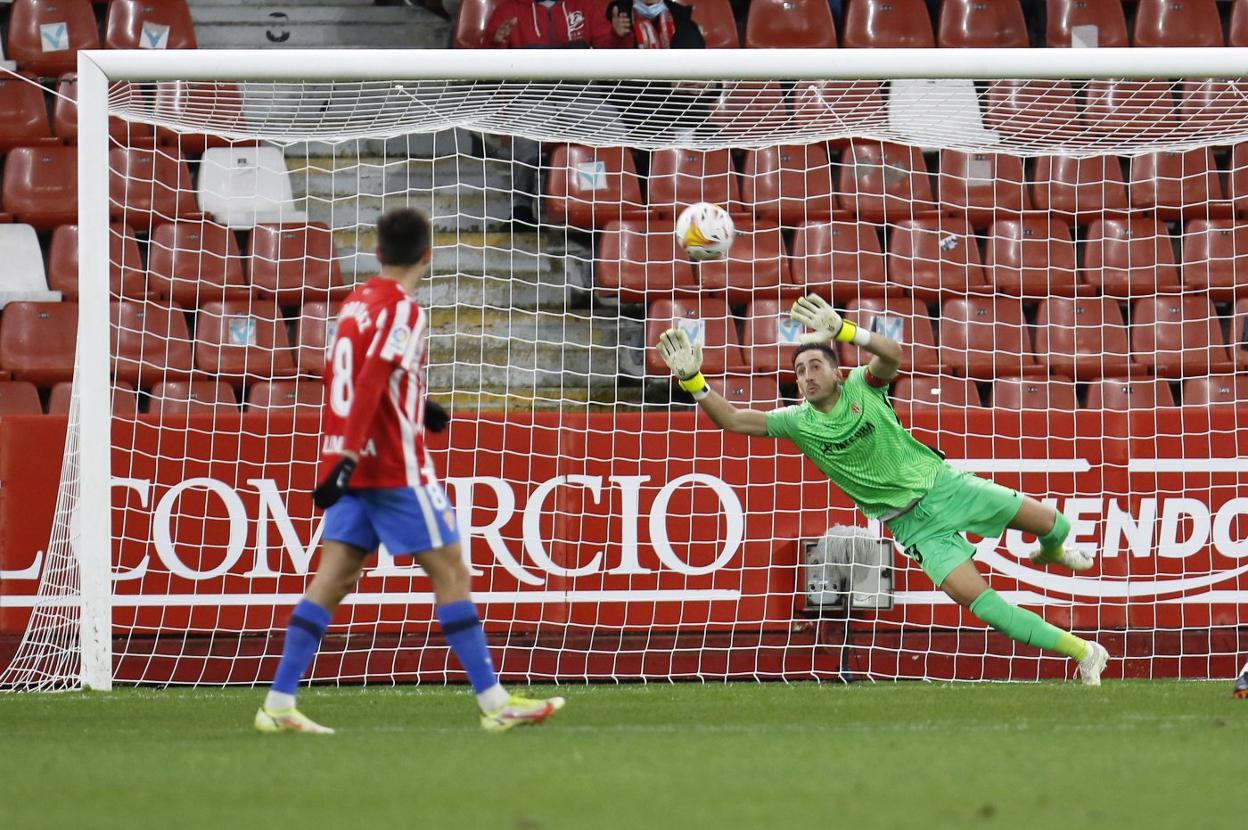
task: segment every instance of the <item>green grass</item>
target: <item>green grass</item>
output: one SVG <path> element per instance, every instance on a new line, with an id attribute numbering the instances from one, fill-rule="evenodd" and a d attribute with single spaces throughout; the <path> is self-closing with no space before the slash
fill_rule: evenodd
<path id="1" fill-rule="evenodd" d="M 734 684 L 565 687 L 569 705 L 547 725 L 498 736 L 479 732 L 472 698 L 461 688 L 424 687 L 308 690 L 301 697 L 301 709 L 340 731 L 334 738 L 256 735 L 250 721 L 262 693 L 254 690 L 145 690 L 0 697 L 0 825 L 10 828 L 64 827 L 279 828 L 631 828 L 1134 828 L 1239 826 L 1248 804 L 1243 785 L 1248 733 L 1248 703 L 1231 700 L 1225 683 L 1117 682 L 1092 690 L 1069 684 Z"/>

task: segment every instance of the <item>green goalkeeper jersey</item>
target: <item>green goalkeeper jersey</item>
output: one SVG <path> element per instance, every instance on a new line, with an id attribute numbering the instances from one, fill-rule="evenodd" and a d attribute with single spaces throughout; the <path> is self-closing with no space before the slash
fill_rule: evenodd
<path id="1" fill-rule="evenodd" d="M 867 383 L 863 366 L 852 371 L 842 386 L 839 399 L 831 412 L 824 414 L 808 402 L 767 412 L 767 429 L 769 437 L 789 439 L 844 491 L 869 518 L 877 518 L 892 511 L 901 510 L 928 493 L 944 463 L 941 456 L 915 439 L 901 424 L 887 397 L 887 389 L 874 387 Z"/>

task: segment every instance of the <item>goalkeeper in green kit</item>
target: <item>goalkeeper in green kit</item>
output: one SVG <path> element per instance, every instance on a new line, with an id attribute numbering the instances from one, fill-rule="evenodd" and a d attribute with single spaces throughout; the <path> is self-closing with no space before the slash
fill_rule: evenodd
<path id="1" fill-rule="evenodd" d="M 845 492 L 868 517 L 881 520 L 904 550 L 947 595 L 999 632 L 1014 640 L 1073 658 L 1083 684 L 1097 685 L 1110 656 L 1104 647 L 1053 626 L 1034 613 L 1010 604 L 992 590 L 970 560 L 975 550 L 963 532 L 996 539 L 1009 527 L 1038 536 L 1039 547 L 1029 556 L 1033 563 L 1059 565 L 1079 572 L 1093 567 L 1093 554 L 1066 544 L 1071 528 L 1069 520 L 1053 508 L 990 481 L 950 467 L 938 453 L 916 440 L 901 424 L 887 396 L 902 361 L 902 347 L 897 341 L 846 321 L 821 298 L 813 294 L 796 301 L 791 317 L 811 330 L 794 356 L 794 371 L 805 402 L 767 412 L 739 409 L 714 392 L 701 374 L 701 346 L 690 342 L 683 330 L 667 329 L 656 346 L 661 357 L 718 427 L 744 435 L 789 439 Z M 874 356 L 867 366 L 854 369 L 842 383 L 835 342 L 853 343 Z"/>

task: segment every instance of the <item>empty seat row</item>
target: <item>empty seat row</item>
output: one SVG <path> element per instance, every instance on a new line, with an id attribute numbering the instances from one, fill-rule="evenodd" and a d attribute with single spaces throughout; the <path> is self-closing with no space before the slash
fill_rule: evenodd
<path id="1" fill-rule="evenodd" d="M 1070 411 L 1079 408 L 1076 385 L 1070 380 L 1026 378 L 998 378 L 992 382 L 989 400 L 982 402 L 976 382 L 947 375 L 931 376 L 904 376 L 894 385 L 891 396 L 895 407 L 904 414 L 926 407 L 990 407 L 1005 411 L 1032 410 Z M 1121 377 L 1099 379 L 1089 384 L 1084 408 L 1098 410 L 1151 409 L 1176 405 L 1169 382 L 1161 379 Z M 1183 382 L 1181 393 L 1183 406 L 1204 406 L 1224 404 L 1248 405 L 1248 376 L 1227 374 L 1191 378 Z"/>
<path id="2" fill-rule="evenodd" d="M 206 381 L 169 381 L 156 384 L 150 392 L 146 412 L 153 415 L 168 414 L 235 414 L 238 410 L 238 397 L 233 387 L 222 382 Z M 245 398 L 247 412 L 264 411 L 296 414 L 319 413 L 323 400 L 323 385 L 317 379 L 283 381 L 261 381 L 248 386 Z M 29 381 L 0 381 L 0 415 L 38 415 L 44 412 L 37 386 Z M 115 383 L 111 392 L 114 415 L 134 415 L 139 413 L 139 396 L 128 383 Z M 46 414 L 68 414 L 70 407 L 71 381 L 56 383 L 49 391 Z"/>

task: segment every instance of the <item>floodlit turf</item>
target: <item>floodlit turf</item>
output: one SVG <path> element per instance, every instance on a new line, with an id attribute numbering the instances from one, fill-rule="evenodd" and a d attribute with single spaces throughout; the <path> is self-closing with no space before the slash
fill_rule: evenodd
<path id="1" fill-rule="evenodd" d="M 1067 684 L 735 684 L 563 687 L 569 706 L 544 726 L 495 736 L 479 732 L 471 696 L 461 688 L 424 687 L 308 690 L 300 697 L 303 711 L 340 731 L 330 738 L 257 735 L 250 724 L 261 693 L 254 690 L 121 690 L 110 694 L 0 695 L 0 824 L 5 827 L 338 828 L 723 828 L 1194 828 L 1239 826 L 1248 804 L 1244 762 L 1248 747 L 1248 701 L 1231 701 L 1229 683 L 1118 682 L 1094 690 Z"/>

